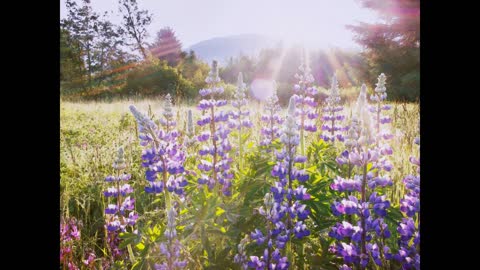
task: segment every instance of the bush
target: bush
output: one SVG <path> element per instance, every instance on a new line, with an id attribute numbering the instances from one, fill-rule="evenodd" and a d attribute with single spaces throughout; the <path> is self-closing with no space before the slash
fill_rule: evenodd
<path id="1" fill-rule="evenodd" d="M 164 95 L 168 93 L 175 94 L 181 92 L 186 96 L 192 95 L 195 91 L 194 86 L 191 82 L 185 79 L 176 68 L 168 66 L 166 62 L 162 61 L 154 61 L 146 62 L 138 66 L 128 73 L 126 84 L 122 91 L 122 95 L 130 95 L 153 96 Z"/>

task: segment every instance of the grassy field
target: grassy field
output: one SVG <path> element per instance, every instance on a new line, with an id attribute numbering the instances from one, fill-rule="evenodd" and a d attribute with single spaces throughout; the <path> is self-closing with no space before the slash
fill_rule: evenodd
<path id="1" fill-rule="evenodd" d="M 65 218 L 74 217 L 81 222 L 81 238 L 76 247 L 78 259 L 86 259 L 85 251 L 93 251 L 99 259 L 107 253 L 104 247 L 104 210 L 106 203 L 103 195 L 105 176 L 112 173 L 112 167 L 118 147 L 122 146 L 125 151 L 127 171 L 132 174 L 136 212 L 145 214 L 140 217 L 146 219 L 154 199 L 142 190 L 145 185 L 144 170 L 140 164 L 142 148 L 139 144 L 136 122 L 128 109 L 129 104 L 134 104 L 139 110 L 157 118 L 161 115 L 163 100 L 145 100 L 141 101 L 119 101 L 108 103 L 81 103 L 61 102 L 61 150 L 60 154 L 61 216 Z M 386 193 L 394 206 L 398 206 L 400 198 L 404 195 L 404 188 L 401 181 L 405 175 L 414 173 L 414 169 L 409 162 L 409 157 L 417 155 L 416 150 L 413 146 L 413 140 L 418 134 L 419 108 L 418 104 L 406 103 L 392 103 L 391 116 L 393 120 L 391 126 L 392 131 L 395 135 L 391 144 L 394 153 L 392 161 L 395 168 L 392 173 L 394 186 Z M 245 156 L 254 157 L 258 149 L 249 146 L 258 145 L 260 135 L 262 103 L 250 104 L 252 121 L 254 125 L 245 144 Z M 174 106 L 178 128 L 181 132 L 185 131 L 187 110 L 192 108 L 195 121 L 200 117 L 200 112 L 194 106 Z M 205 263 L 198 262 L 198 258 L 192 255 L 189 259 L 190 267 L 204 267 Z M 306 146 L 319 141 L 318 132 L 309 135 L 306 141 Z M 234 246 L 238 245 L 237 239 L 232 239 L 229 245 Z M 351 107 L 345 107 L 346 116 L 350 115 Z M 227 257 L 231 260 L 235 251 L 229 251 Z M 238 162 L 234 157 L 233 162 L 234 168 Z M 189 247 L 192 254 L 196 248 Z M 255 162 L 246 165 L 255 167 Z M 257 169 L 253 167 L 249 170 Z"/>

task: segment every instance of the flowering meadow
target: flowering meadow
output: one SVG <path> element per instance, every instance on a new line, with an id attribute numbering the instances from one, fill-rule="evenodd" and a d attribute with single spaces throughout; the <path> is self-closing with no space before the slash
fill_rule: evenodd
<path id="1" fill-rule="evenodd" d="M 309 67 L 303 63 L 298 69 L 288 105 L 279 105 L 274 82 L 271 94 L 262 102 L 253 98 L 240 72 L 233 95 L 225 95 L 215 60 L 205 80 L 207 87 L 198 91 L 197 103 L 193 104 L 174 103 L 170 94 L 155 99 L 106 103 L 61 103 L 60 203 L 60 269 L 374 269 L 420 269 L 420 167 L 419 104 L 388 102 L 388 77 L 381 73 L 376 81 L 357 86 L 348 101 L 344 99 L 337 78 L 333 76 L 327 98 L 321 99 Z"/>

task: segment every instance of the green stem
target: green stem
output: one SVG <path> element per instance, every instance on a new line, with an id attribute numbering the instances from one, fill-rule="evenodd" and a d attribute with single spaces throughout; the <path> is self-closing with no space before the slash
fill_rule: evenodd
<path id="1" fill-rule="evenodd" d="M 166 187 L 164 188 L 165 202 L 165 207 L 166 211 L 170 211 L 169 210 L 171 207 L 171 200 L 170 195 Z"/>
<path id="2" fill-rule="evenodd" d="M 238 122 L 239 126 L 238 129 L 238 133 L 239 151 L 239 169 L 240 171 L 243 167 L 241 166 L 243 165 L 242 163 L 243 157 L 242 159 L 243 153 L 242 141 L 241 132 L 242 125 L 241 122 L 241 109 L 239 109 L 239 115 Z"/>
<path id="3" fill-rule="evenodd" d="M 304 156 L 305 156 L 305 141 L 304 134 L 304 130 L 303 127 L 300 131 L 300 141 L 301 155 Z"/>
<path id="4" fill-rule="evenodd" d="M 287 256 L 292 265 L 296 265 L 294 263 L 293 249 L 292 251 L 291 239 L 292 229 L 293 228 L 290 214 L 287 213 L 287 229 L 289 232 L 288 241 L 286 246 Z M 289 144 L 287 148 L 289 152 L 289 156 L 290 156 L 288 164 L 288 184 L 289 190 L 293 190 L 292 185 L 293 180 L 292 179 L 292 169 L 293 165 L 292 158 L 293 160 L 292 149 L 293 147 Z M 290 197 L 288 204 L 289 210 L 292 206 L 292 197 Z"/>
<path id="5" fill-rule="evenodd" d="M 361 252 L 362 254 L 366 254 L 366 222 L 365 217 L 362 212 L 360 215 L 361 219 L 361 226 L 362 230 L 361 239 Z M 366 200 L 366 191 L 367 171 L 367 164 L 365 164 L 363 168 L 362 188 L 361 193 L 361 203 L 363 204 Z"/>

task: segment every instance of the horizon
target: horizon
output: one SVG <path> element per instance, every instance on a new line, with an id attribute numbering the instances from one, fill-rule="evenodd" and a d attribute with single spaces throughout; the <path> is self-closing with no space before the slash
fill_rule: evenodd
<path id="1" fill-rule="evenodd" d="M 364 8 L 355 0 L 331 1 L 300 0 L 295 3 L 283 0 L 266 0 L 257 3 L 253 0 L 238 1 L 227 3 L 217 0 L 194 1 L 178 0 L 173 2 L 147 1 L 138 1 L 139 8 L 149 10 L 153 15 L 153 21 L 147 28 L 149 35 L 147 41 L 152 42 L 158 30 L 164 27 L 171 27 L 182 44 L 182 49 L 187 49 L 194 45 L 211 39 L 245 35 L 257 35 L 282 40 L 287 47 L 298 43 L 310 49 L 321 49 L 338 48 L 350 50 L 360 50 L 361 46 L 354 42 L 352 32 L 345 28 L 346 25 L 361 22 L 374 23 L 379 17 L 371 10 Z M 119 25 L 122 17 L 118 14 L 118 0 L 91 0 L 91 7 L 96 12 L 102 15 L 105 11 L 109 12 L 108 19 L 113 23 Z M 60 0 L 60 17 L 65 18 L 67 14 L 64 0 Z M 169 12 L 161 12 L 162 8 L 169 10 Z M 274 3 L 276 12 L 271 11 Z M 245 14 L 249 15 L 245 21 Z"/>

